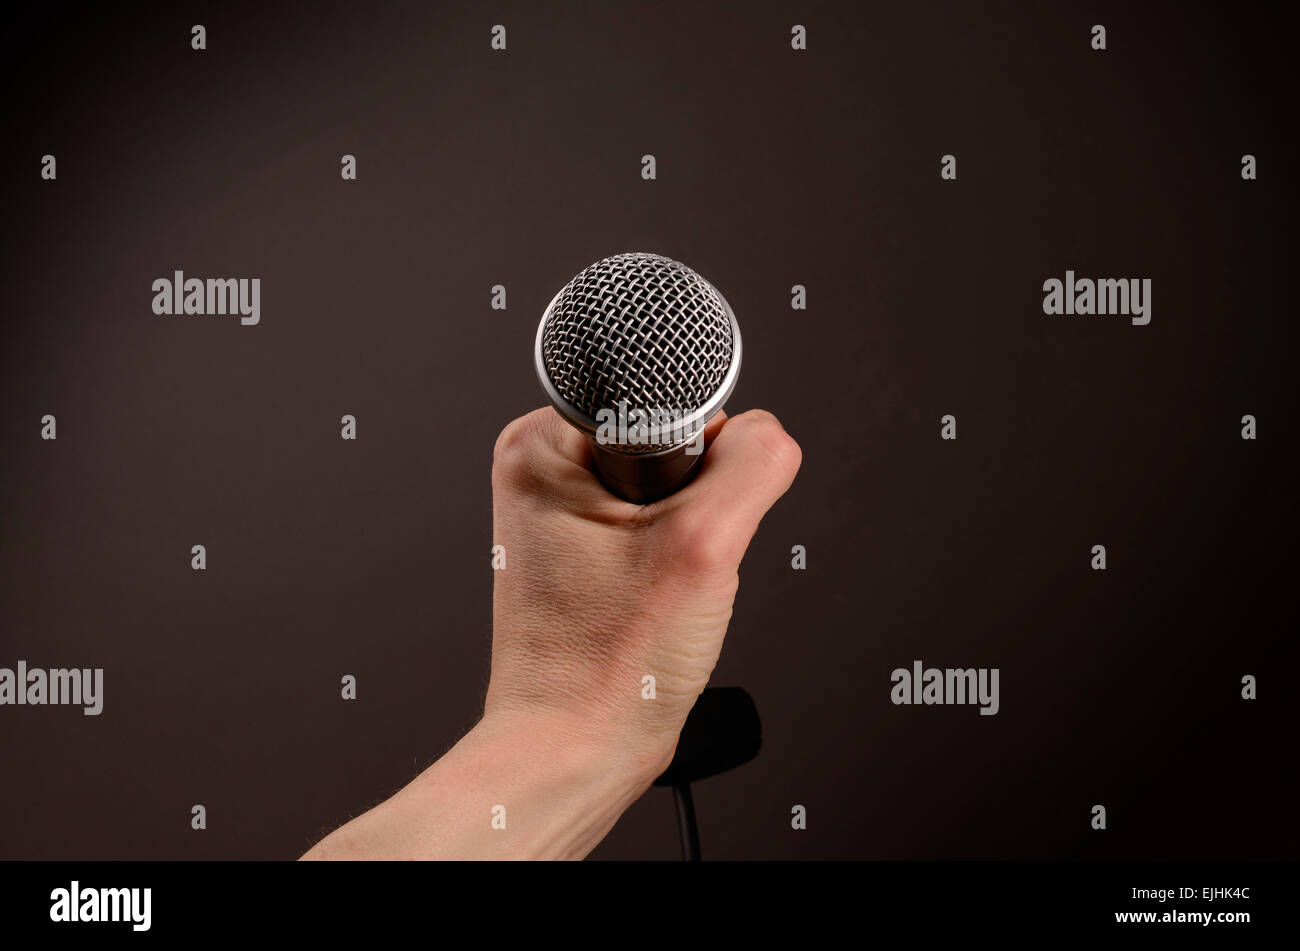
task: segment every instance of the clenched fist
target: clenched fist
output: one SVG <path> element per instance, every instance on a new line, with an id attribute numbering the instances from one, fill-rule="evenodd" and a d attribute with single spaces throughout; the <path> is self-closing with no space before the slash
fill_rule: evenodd
<path id="1" fill-rule="evenodd" d="M 391 799 L 334 832 L 311 850 L 305 858 L 560 858 L 585 856 L 670 762 L 684 721 L 717 661 L 736 596 L 739 564 L 762 516 L 790 486 L 800 465 L 801 451 L 772 414 L 756 410 L 732 418 L 717 414 L 705 432 L 707 451 L 694 481 L 667 498 L 642 507 L 609 494 L 594 474 L 587 439 L 546 407 L 507 425 L 496 443 L 492 472 L 495 544 L 505 546 L 506 568 L 495 572 L 492 666 L 483 719 L 451 751 Z M 643 699 L 645 677 L 654 677 L 655 700 Z"/>

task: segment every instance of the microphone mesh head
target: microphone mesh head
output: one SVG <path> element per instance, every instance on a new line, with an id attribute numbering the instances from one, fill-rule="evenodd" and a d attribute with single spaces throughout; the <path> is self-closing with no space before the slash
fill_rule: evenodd
<path id="1" fill-rule="evenodd" d="M 675 413 L 679 419 L 689 418 L 720 396 L 725 383 L 734 382 L 733 361 L 739 361 L 739 340 L 731 310 L 716 289 L 690 268 L 669 258 L 647 253 L 625 253 L 606 258 L 584 269 L 560 291 L 545 314 L 538 336 L 538 365 L 545 373 L 559 398 L 584 417 L 595 419 L 601 410 L 618 410 L 620 403 L 634 409 Z M 611 446 L 623 452 L 660 451 L 666 445 Z"/>

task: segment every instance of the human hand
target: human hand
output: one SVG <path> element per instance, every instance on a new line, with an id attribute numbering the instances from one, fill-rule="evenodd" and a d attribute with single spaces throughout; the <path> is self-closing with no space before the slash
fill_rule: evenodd
<path id="1" fill-rule="evenodd" d="M 704 434 L 707 448 L 696 478 L 679 492 L 646 506 L 625 502 L 608 492 L 593 473 L 588 440 L 549 408 L 532 412 L 508 425 L 497 441 L 493 464 L 494 543 L 505 547 L 507 567 L 495 573 L 492 670 L 484 716 L 546 714 L 552 723 L 567 723 L 575 741 L 608 750 L 617 767 L 647 786 L 669 763 L 686 716 L 706 684 L 719 655 L 738 588 L 738 566 L 763 515 L 791 484 L 801 463 L 801 450 L 772 414 L 757 410 L 731 418 L 719 412 Z M 654 677 L 655 699 L 643 699 L 643 681 Z"/>
<path id="2" fill-rule="evenodd" d="M 642 507 L 614 497 L 596 480 L 586 438 L 546 407 L 507 425 L 496 445 L 493 468 L 494 543 L 505 546 L 506 567 L 495 572 L 492 669 L 483 718 L 453 749 L 391 798 L 327 836 L 303 857 L 310 859 L 390 859 L 579 858 L 587 854 L 671 761 L 682 725 L 717 661 L 738 589 L 738 566 L 763 515 L 789 487 L 801 463 L 801 451 L 772 414 L 756 410 L 728 419 L 720 412 L 704 433 L 708 449 L 694 481 L 665 499 Z M 643 679 L 654 677 L 655 699 L 643 699 Z"/>

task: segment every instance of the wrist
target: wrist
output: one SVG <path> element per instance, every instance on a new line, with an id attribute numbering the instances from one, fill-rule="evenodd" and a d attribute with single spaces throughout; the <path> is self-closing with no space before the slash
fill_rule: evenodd
<path id="1" fill-rule="evenodd" d="M 492 834 L 482 841 L 487 856 L 526 859 L 583 858 L 608 832 L 623 813 L 644 793 L 672 757 L 644 751 L 564 712 L 493 708 L 431 772 L 434 783 L 444 783 L 449 775 L 476 792 L 483 827 Z M 441 776 L 434 772 L 445 765 Z"/>
<path id="2" fill-rule="evenodd" d="M 605 725 L 599 717 L 553 709 L 537 709 L 489 704 L 483 717 L 471 732 L 504 756 L 514 756 L 526 761 L 532 758 L 546 758 L 564 771 L 576 775 L 600 774 L 629 789 L 643 792 L 666 769 L 675 750 L 632 731 Z"/>

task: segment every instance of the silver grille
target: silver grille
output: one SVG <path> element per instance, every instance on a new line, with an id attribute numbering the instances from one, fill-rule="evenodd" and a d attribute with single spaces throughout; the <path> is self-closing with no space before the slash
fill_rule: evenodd
<path id="1" fill-rule="evenodd" d="M 647 253 L 625 253 L 606 258 L 584 269 L 559 292 L 544 316 L 538 335 L 538 363 L 559 397 L 580 416 L 595 420 L 601 410 L 621 407 L 671 413 L 683 420 L 706 409 L 708 416 L 720 405 L 724 383 L 734 383 L 733 361 L 738 362 L 739 339 L 732 312 L 717 290 L 693 270 L 669 258 Z M 621 452 L 658 451 L 664 445 L 618 445 Z"/>

